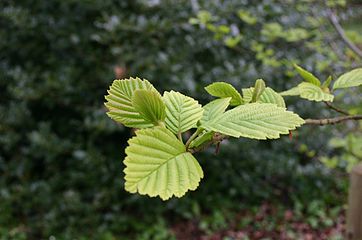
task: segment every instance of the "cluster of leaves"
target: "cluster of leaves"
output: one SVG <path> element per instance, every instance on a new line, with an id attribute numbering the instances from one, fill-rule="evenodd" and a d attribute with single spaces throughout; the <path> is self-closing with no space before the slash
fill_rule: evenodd
<path id="1" fill-rule="evenodd" d="M 149 81 L 136 78 L 115 80 L 109 89 L 105 105 L 109 109 L 108 116 L 128 127 L 143 128 L 136 131 L 136 136 L 128 141 L 129 145 L 126 149 L 127 156 L 124 161 L 125 167 L 125 189 L 132 193 L 146 194 L 152 197 L 159 196 L 165 201 L 173 196 L 181 197 L 189 190 L 195 190 L 204 176 L 200 165 L 191 153 L 196 148 L 212 140 L 216 133 L 238 138 L 243 137 L 255 139 L 274 139 L 279 138 L 281 134 L 287 134 L 303 124 L 304 120 L 297 115 L 286 110 L 283 98 L 271 88 L 266 88 L 263 80 L 257 80 L 253 88 L 243 89 L 243 97 L 232 85 L 222 82 L 213 83 L 205 88 L 210 95 L 221 98 L 202 106 L 195 100 L 176 91 L 164 92 L 163 96 L 153 87 Z M 183 144 L 182 134 L 192 128 L 197 128 L 194 134 Z M 229 105 L 235 108 L 226 111 Z"/>
<path id="2" fill-rule="evenodd" d="M 305 204 L 311 199 L 323 199 L 327 204 L 340 205 L 344 189 L 343 180 L 330 175 L 315 161 L 293 151 L 295 142 L 284 138 L 279 141 L 224 141 L 222 150 L 217 157 L 210 150 L 196 157 L 199 161 L 219 157 L 223 161 L 210 161 L 202 166 L 208 177 L 196 192 L 184 198 L 166 202 L 127 194 L 120 186 L 124 181 L 119 170 L 119 159 L 125 156 L 118 150 L 126 146 L 130 131 L 115 124 L 105 116 L 102 101 L 104 90 L 108 87 L 116 69 L 120 78 L 131 75 L 141 75 L 153 80 L 153 84 L 160 90 L 173 89 L 196 97 L 203 103 L 211 98 L 199 90 L 212 82 L 226 79 L 238 89 L 252 84 L 252 80 L 261 76 L 268 79 L 268 84 L 276 89 L 288 89 L 291 77 L 284 74 L 284 68 L 278 71 L 268 65 L 261 65 L 249 47 L 249 40 L 260 39 L 260 25 L 270 22 L 280 22 L 286 30 L 305 23 L 302 19 L 310 13 L 298 11 L 299 0 L 290 5 L 280 1 L 208 1 L 204 0 L 192 1 L 181 0 L 179 5 L 169 1 L 124 1 L 108 0 L 66 1 L 56 0 L 50 1 L 0 1 L 0 91 L 0 212 L 0 237 L 12 239 L 44 239 L 53 236 L 62 239 L 111 239 L 121 235 L 134 239 L 158 238 L 170 221 L 169 216 L 193 218 L 196 204 L 202 213 L 237 206 L 240 200 L 253 204 L 266 200 L 286 198 L 291 205 L 297 198 Z M 244 38 L 239 43 L 243 48 L 238 52 L 213 39 L 213 35 L 188 23 L 189 18 L 196 16 L 200 9 L 205 9 L 231 26 L 233 14 L 241 9 L 250 13 L 248 18 L 258 18 L 255 27 L 239 28 Z M 289 59 L 301 59 L 301 64 L 322 77 L 320 63 L 329 62 L 327 71 L 341 72 L 344 63 L 330 59 L 300 43 L 296 47 L 291 43 L 277 45 L 262 43 L 265 50 L 272 48 L 276 56 L 282 55 Z M 311 148 L 319 148 L 330 131 L 310 132 L 300 129 L 298 142 L 303 142 Z M 310 116 L 320 111 L 320 106 L 310 107 L 299 107 L 302 116 Z M 320 41 L 319 47 L 327 52 L 332 52 Z M 290 98 L 288 106 L 293 105 L 294 98 Z M 316 6 L 318 12 L 323 13 L 324 9 Z M 344 49 L 337 40 L 336 45 Z"/>
<path id="3" fill-rule="evenodd" d="M 114 120 L 128 127 L 139 128 L 136 132 L 136 136 L 128 141 L 129 145 L 126 149 L 125 167 L 125 189 L 132 193 L 136 192 L 153 197 L 158 196 L 165 201 L 173 196 L 181 197 L 189 190 L 195 190 L 204 174 L 197 160 L 193 157 L 192 153 L 204 148 L 219 135 L 238 138 L 243 137 L 255 139 L 275 139 L 304 124 L 304 120 L 294 113 L 286 111 L 283 96 L 299 95 L 303 98 L 313 101 L 333 101 L 334 96 L 330 94 L 329 86 L 332 80 L 330 76 L 322 85 L 320 80 L 312 74 L 299 66 L 295 65 L 296 69 L 305 81 L 294 88 L 279 94 L 269 87 L 265 87 L 265 82 L 261 79 L 256 80 L 254 87 L 242 89 L 242 95 L 230 84 L 223 82 L 215 82 L 204 88 L 211 95 L 219 98 L 202 107 L 197 101 L 176 91 L 164 92 L 163 96 L 157 91 L 149 81 L 133 78 L 114 81 L 107 94 L 105 106 L 109 109 L 108 116 Z M 362 68 L 358 68 L 342 75 L 334 82 L 333 89 L 354 87 L 362 84 Z M 196 127 L 196 130 L 184 145 L 182 133 Z M 230 105 L 233 109 L 227 110 Z"/>
<path id="4" fill-rule="evenodd" d="M 296 87 L 280 93 L 280 95 L 285 96 L 299 96 L 302 98 L 312 101 L 320 101 L 333 102 L 334 97 L 331 93 L 331 91 L 338 89 L 355 87 L 361 85 L 362 85 L 362 68 L 358 68 L 351 71 L 340 76 L 334 83 L 332 89 L 329 88 L 332 80 L 332 76 L 329 76 L 322 84 L 320 80 L 311 73 L 307 71 L 299 66 L 295 65 L 296 69 L 300 75 L 305 81 L 301 83 Z"/>

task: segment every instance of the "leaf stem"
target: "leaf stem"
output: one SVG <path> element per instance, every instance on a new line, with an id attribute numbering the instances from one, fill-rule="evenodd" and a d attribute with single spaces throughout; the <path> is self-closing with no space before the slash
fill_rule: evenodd
<path id="1" fill-rule="evenodd" d="M 179 140 L 183 143 L 182 134 L 183 133 L 179 132 L 177 134 Z"/>
<path id="2" fill-rule="evenodd" d="M 198 128 L 191 136 L 187 141 L 185 145 L 186 147 L 187 150 L 189 146 L 193 139 L 194 140 L 203 130 L 202 128 Z"/>

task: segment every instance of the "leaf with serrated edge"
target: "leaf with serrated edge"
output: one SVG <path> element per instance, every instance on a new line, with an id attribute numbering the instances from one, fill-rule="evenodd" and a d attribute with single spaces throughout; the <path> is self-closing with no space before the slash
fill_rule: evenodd
<path id="1" fill-rule="evenodd" d="M 220 99 L 217 99 L 209 103 L 204 106 L 203 107 L 204 110 L 203 115 L 200 121 L 201 124 L 206 122 L 217 117 L 221 114 L 225 112 L 225 111 L 229 105 L 231 98 L 224 98 Z"/>
<path id="2" fill-rule="evenodd" d="M 152 90 L 147 90 L 141 89 L 139 90 L 135 90 L 135 91 L 132 97 L 132 104 L 134 107 L 146 121 L 148 121 L 154 124 L 154 125 L 158 125 L 159 123 L 164 121 L 166 113 L 165 112 L 165 105 L 160 95 Z"/>
<path id="3" fill-rule="evenodd" d="M 151 127 L 152 123 L 144 119 L 134 107 L 132 104 L 132 97 L 135 90 L 140 89 L 145 89 L 154 91 L 158 94 L 158 92 L 149 81 L 138 78 L 128 78 L 130 79 L 114 80 L 108 91 L 108 95 L 104 98 L 108 101 L 104 104 L 108 109 L 107 115 L 114 120 L 123 124 L 128 127 L 140 128 L 144 128 Z"/>
<path id="4" fill-rule="evenodd" d="M 298 96 L 300 95 L 300 91 L 297 85 L 296 87 L 294 87 L 290 89 L 279 93 L 282 96 Z"/>
<path id="5" fill-rule="evenodd" d="M 125 150 L 127 155 L 124 161 L 125 167 L 125 189 L 130 192 L 153 197 L 158 196 L 165 201 L 173 196 L 181 197 L 189 190 L 195 190 L 198 186 L 200 181 L 203 177 L 203 172 L 201 167 L 197 161 L 190 152 L 187 152 L 185 146 L 176 137 L 171 131 L 163 127 L 155 127 L 153 128 L 143 129 L 136 131 L 136 136 L 132 138 L 128 141 L 129 145 Z"/>
<path id="6" fill-rule="evenodd" d="M 282 96 L 269 87 L 267 87 L 259 98 L 257 102 L 260 103 L 273 103 L 280 107 L 286 107 L 285 102 Z M 243 96 L 244 102 L 245 102 L 249 103 L 252 99 L 252 96 L 254 89 L 253 87 L 249 88 L 246 88 L 242 89 Z"/>
<path id="7" fill-rule="evenodd" d="M 294 130 L 305 122 L 298 115 L 283 108 L 279 107 L 274 104 L 262 103 L 249 103 L 251 104 L 242 105 L 226 112 L 213 120 L 201 125 L 201 128 L 212 131 L 235 137 L 244 137 L 256 139 L 275 139 L 280 137 L 280 134 L 288 134 L 290 130 Z"/>
<path id="8" fill-rule="evenodd" d="M 362 68 L 357 68 L 340 76 L 335 82 L 333 86 L 333 89 L 347 88 L 351 87 L 355 87 L 361 85 L 362 85 Z"/>
<path id="9" fill-rule="evenodd" d="M 176 134 L 180 132 L 184 132 L 192 128 L 196 127 L 197 122 L 201 119 L 203 112 L 201 105 L 197 101 L 190 97 L 184 95 L 178 92 L 172 91 L 170 92 L 165 92 L 163 97 L 166 107 L 166 117 L 165 121 L 167 128 L 171 130 L 172 132 Z"/>
<path id="10" fill-rule="evenodd" d="M 300 97 L 306 99 L 313 101 L 318 101 L 316 102 L 323 101 L 327 101 L 332 102 L 334 98 L 334 96 L 330 94 L 325 92 L 319 87 L 313 84 L 305 82 L 304 82 L 300 84 L 299 83 L 298 87 L 300 91 Z"/>
<path id="11" fill-rule="evenodd" d="M 304 80 L 317 86 L 320 86 L 321 84 L 320 80 L 311 73 L 299 66 L 295 64 L 294 65 L 294 66 L 299 74 Z"/>
<path id="12" fill-rule="evenodd" d="M 230 84 L 223 82 L 215 82 L 205 87 L 205 90 L 211 95 L 216 97 L 225 98 L 231 97 L 230 105 L 233 106 L 237 106 L 244 103 L 241 96 L 239 92 Z"/>

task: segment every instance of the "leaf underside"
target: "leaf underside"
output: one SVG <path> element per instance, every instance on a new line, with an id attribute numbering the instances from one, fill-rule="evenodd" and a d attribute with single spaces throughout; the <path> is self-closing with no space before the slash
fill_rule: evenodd
<path id="1" fill-rule="evenodd" d="M 172 132 L 176 134 L 180 132 L 184 132 L 196 126 L 197 122 L 201 119 L 203 112 L 201 105 L 197 101 L 190 97 L 184 95 L 178 92 L 172 91 L 170 92 L 165 92 L 163 97 L 166 107 L 166 117 L 165 121 L 167 128 L 171 130 Z"/>
<path id="2" fill-rule="evenodd" d="M 229 105 L 231 98 L 229 97 L 230 98 L 226 98 L 218 99 L 214 100 L 204 106 L 203 107 L 204 110 L 203 115 L 200 121 L 201 124 L 211 120 L 217 117 L 221 114 L 225 112 L 225 111 Z"/>
<path id="3" fill-rule="evenodd" d="M 334 98 L 335 97 L 331 94 L 325 92 L 319 87 L 313 84 L 304 82 L 304 83 L 299 84 L 298 86 L 300 93 L 300 97 L 303 98 L 313 101 L 328 101 L 332 102 Z"/>
<path id="4" fill-rule="evenodd" d="M 280 107 L 286 107 L 283 97 L 279 94 L 269 87 L 266 87 L 263 92 L 259 98 L 257 102 L 260 103 L 273 103 Z M 252 97 L 254 89 L 253 87 L 249 88 L 246 88 L 242 89 L 243 96 L 244 102 L 245 102 L 249 103 L 252 99 Z"/>
<path id="5" fill-rule="evenodd" d="M 140 114 L 134 107 L 132 103 L 132 98 L 135 90 L 142 89 L 150 90 L 155 92 L 159 94 L 158 92 L 149 81 L 138 78 L 130 78 L 128 79 L 118 80 L 114 80 L 109 90 L 108 91 L 108 95 L 104 98 L 108 101 L 104 104 L 108 109 L 107 115 L 114 120 L 123 124 L 128 127 L 141 128 L 145 128 L 153 126 L 151 122 L 144 119 Z"/>
<path id="6" fill-rule="evenodd" d="M 294 87 L 290 89 L 279 93 L 282 96 L 298 96 L 300 95 L 300 91 L 297 85 L 296 87 Z"/>
<path id="7" fill-rule="evenodd" d="M 323 91 L 321 88 L 313 84 L 307 82 L 303 82 L 298 85 L 298 86 L 288 90 L 280 93 L 280 95 L 285 96 L 295 96 L 299 95 L 302 98 L 312 101 L 316 101 L 318 102 L 323 101 L 327 101 L 332 102 L 334 98 L 334 96 L 333 95 Z"/>
<path id="8" fill-rule="evenodd" d="M 230 84 L 223 82 L 216 82 L 207 86 L 205 89 L 210 95 L 221 98 L 226 98 L 231 97 L 230 105 L 233 106 L 237 106 L 243 104 L 243 100 L 239 92 Z"/>
<path id="9" fill-rule="evenodd" d="M 288 134 L 289 130 L 293 130 L 303 124 L 304 120 L 300 118 L 297 114 L 288 111 L 284 108 L 278 107 L 274 104 L 262 103 L 252 103 L 250 104 L 242 105 L 228 111 L 216 118 L 202 125 L 201 127 L 208 130 L 217 132 L 234 137 L 244 137 L 256 139 L 275 139 L 280 137 L 280 134 Z"/>
<path id="10" fill-rule="evenodd" d="M 203 177 L 203 172 L 201 167 L 191 153 L 187 152 L 185 146 L 176 137 L 171 131 L 163 127 L 155 127 L 153 128 L 143 129 L 136 131 L 136 136 L 132 138 L 128 141 L 129 145 L 126 149 L 127 156 L 124 161 L 126 166 L 125 171 L 125 189 L 132 193 L 138 193 L 144 195 L 148 195 L 152 197 L 158 196 L 165 201 L 173 196 L 181 197 L 189 190 L 195 190 L 198 186 L 200 181 Z"/>
<path id="11" fill-rule="evenodd" d="M 347 88 L 351 87 L 355 87 L 361 85 L 362 85 L 362 68 L 357 68 L 340 76 L 336 81 L 333 86 L 333 89 Z"/>

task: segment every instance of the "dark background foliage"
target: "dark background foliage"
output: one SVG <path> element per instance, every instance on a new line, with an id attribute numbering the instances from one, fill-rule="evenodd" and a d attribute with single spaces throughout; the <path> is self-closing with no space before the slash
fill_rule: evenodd
<path id="1" fill-rule="evenodd" d="M 313 200 L 321 201 L 325 208 L 342 205 L 345 200 L 345 179 L 334 176 L 314 158 L 318 151 L 326 151 L 325 140 L 331 135 L 330 128 L 315 129 L 307 127 L 298 131 L 292 141 L 287 136 L 277 141 L 233 140 L 222 143 L 220 155 L 214 155 L 213 149 L 197 156 L 206 174 L 197 191 L 188 193 L 184 198 L 167 201 L 129 194 L 123 190 L 123 165 L 124 149 L 131 134 L 130 130 L 113 122 L 106 116 L 103 104 L 107 88 L 116 77 L 139 76 L 150 80 L 160 91 L 173 89 L 197 98 L 203 103 L 210 99 L 202 88 L 213 81 L 224 81 L 234 84 L 238 89 L 249 86 L 258 78 L 263 78 L 268 85 L 280 91 L 294 85 L 298 79 L 292 74 L 289 62 L 296 61 L 323 78 L 333 72 L 340 73 L 346 65 L 336 57 L 323 50 L 326 46 L 316 25 L 303 20 L 314 16 L 296 1 L 239 1 L 181 1 L 162 0 L 145 1 L 80 0 L 54 1 L 2 0 L 0 4 L 0 231 L 1 239 L 45 239 L 53 236 L 59 239 L 116 239 L 120 238 L 161 239 L 170 237 L 167 228 L 183 219 L 203 220 L 202 216 L 259 205 L 265 200 L 292 207 L 296 204 L 306 206 Z M 189 19 L 195 17 L 200 10 L 206 10 L 216 17 L 215 26 L 225 25 L 243 34 L 243 39 L 236 49 L 228 47 L 211 31 L 202 26 L 190 24 Z M 270 40 L 261 33 L 265 23 L 276 22 L 286 29 L 303 28 L 308 32 L 308 37 L 291 42 L 284 39 Z M 290 106 L 304 117 L 317 116 L 322 113 L 318 104 L 290 100 Z M 252 48 L 253 41 L 273 50 L 274 63 L 266 62 Z M 237 17 L 237 9 L 247 10 L 258 18 L 256 26 L 248 26 Z M 322 7 L 315 3 L 314 10 L 323 17 Z M 343 44 L 335 39 L 335 45 Z M 312 47 L 308 42 L 316 43 Z"/>

